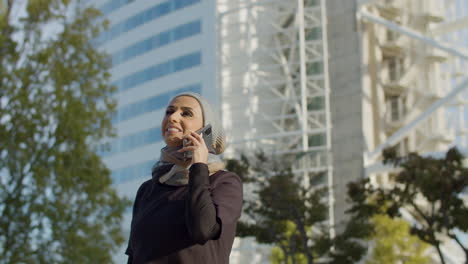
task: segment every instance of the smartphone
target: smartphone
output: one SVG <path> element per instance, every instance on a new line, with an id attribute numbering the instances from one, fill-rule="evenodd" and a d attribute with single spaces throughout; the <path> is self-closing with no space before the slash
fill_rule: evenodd
<path id="1" fill-rule="evenodd" d="M 207 146 L 208 150 L 208 152 L 213 153 L 215 153 L 215 151 L 212 145 L 213 145 L 212 128 L 210 124 L 209 124 L 194 132 L 203 137 L 204 141 Z M 192 158 L 192 151 L 188 151 L 184 152 L 184 159 L 188 159 Z M 190 142 L 190 140 L 184 138 L 183 143 L 183 147 L 187 146 Z"/>

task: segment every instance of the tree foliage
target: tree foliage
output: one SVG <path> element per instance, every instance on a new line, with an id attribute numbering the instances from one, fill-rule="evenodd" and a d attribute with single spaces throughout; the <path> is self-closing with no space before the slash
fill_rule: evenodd
<path id="1" fill-rule="evenodd" d="M 280 161 L 268 157 L 261 151 L 249 158 L 242 154 L 240 160 L 229 160 L 227 165 L 228 169 L 237 173 L 243 178 L 244 182 L 250 183 L 247 189 L 246 200 L 244 206 L 244 218 L 238 225 L 238 235 L 242 237 L 254 236 L 259 243 L 271 244 L 277 247 L 273 252 L 273 258 L 275 262 L 292 263 L 356 263 L 366 252 L 366 246 L 357 240 L 363 239 L 371 232 L 368 223 L 363 215 L 353 217 L 343 233 L 331 239 L 329 235 L 328 212 L 328 207 L 325 200 L 327 193 L 327 188 L 305 188 L 291 171 L 290 162 L 284 159 Z"/>
<path id="2" fill-rule="evenodd" d="M 368 204 L 368 198 L 365 191 L 365 188 L 359 184 L 350 182 L 347 187 L 347 196 L 350 207 L 346 212 L 348 219 L 337 224 L 344 225 L 343 231 L 340 233 L 332 240 L 333 248 L 330 253 L 331 261 L 330 263 L 337 264 L 347 264 L 358 263 L 368 251 L 368 240 L 374 236 L 375 232 L 375 228 L 372 222 L 372 217 L 379 212 L 379 208 Z"/>
<path id="3" fill-rule="evenodd" d="M 103 23 L 97 23 L 99 11 L 89 8 L 84 9 L 68 0 L 40 0 L 18 1 L 1 1 L 0 12 L 0 246 L 1 263 L 111 263 L 112 253 L 123 241 L 120 225 L 123 211 L 128 205 L 128 201 L 121 199 L 111 185 L 110 173 L 96 153 L 96 143 L 105 137 L 113 136 L 110 116 L 116 105 L 111 96 L 115 88 L 109 84 L 109 59 L 89 43 L 103 28 Z"/>
<path id="4" fill-rule="evenodd" d="M 298 235 L 297 228 L 295 224 L 290 221 L 285 221 L 286 229 L 284 234 L 285 240 L 281 241 L 279 246 L 273 247 L 271 253 L 270 260 L 272 264 L 278 264 L 282 263 L 293 264 L 307 264 L 307 260 L 306 256 L 302 253 L 297 253 L 293 252 L 290 249 L 293 244 L 293 238 Z"/>
<path id="5" fill-rule="evenodd" d="M 415 153 L 411 153 L 404 157 L 397 156 L 394 148 L 384 150 L 384 163 L 392 165 L 400 169 L 395 178 L 393 186 L 372 186 L 367 179 L 350 185 L 361 193 L 363 198 L 367 200 L 359 210 L 368 211 L 378 210 L 378 208 L 385 208 L 384 213 L 391 217 L 399 217 L 402 209 L 411 213 L 417 222 L 411 226 L 411 232 L 423 241 L 435 247 L 442 263 L 446 263 L 440 248 L 444 237 L 452 238 L 463 250 L 468 262 L 468 253 L 467 246 L 462 243 L 455 233 L 457 229 L 463 232 L 468 232 L 468 208 L 463 200 L 468 184 L 468 170 L 463 164 L 464 156 L 455 148 L 450 149 L 443 158 L 425 157 Z"/>
<path id="6" fill-rule="evenodd" d="M 374 245 L 371 251 L 370 258 L 365 264 L 397 263 L 416 264 L 423 264 L 430 263 L 430 257 L 424 253 L 429 246 L 417 237 L 410 234 L 410 227 L 409 223 L 402 219 L 394 219 L 382 214 L 377 214 L 372 219 L 375 229 L 375 233 L 371 238 Z"/>

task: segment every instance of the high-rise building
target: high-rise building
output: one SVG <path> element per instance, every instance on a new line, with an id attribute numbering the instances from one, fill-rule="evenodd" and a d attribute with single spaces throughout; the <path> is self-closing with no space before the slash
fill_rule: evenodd
<path id="1" fill-rule="evenodd" d="M 377 184 L 386 184 L 391 178 L 392 171 L 379 163 L 383 147 L 397 144 L 402 155 L 411 150 L 429 154 L 444 151 L 452 144 L 465 145 L 465 97 L 462 91 L 467 85 L 464 61 L 468 58 L 467 45 L 468 5 L 462 0 L 298 0 L 294 1 L 274 0 L 169 0 L 147 1 L 115 0 L 94 0 L 89 2 L 100 9 L 110 22 L 109 30 L 95 40 L 97 45 L 112 56 L 112 81 L 117 87 L 118 113 L 114 119 L 118 137 L 112 141 L 110 150 L 101 154 L 111 170 L 114 182 L 120 193 L 133 199 L 139 184 L 150 177 L 150 169 L 159 156 L 159 150 L 163 145 L 159 128 L 164 106 L 170 97 L 181 91 L 198 91 L 220 110 L 230 145 L 225 156 L 236 155 L 237 150 L 251 150 L 260 148 L 293 160 L 295 173 L 303 177 L 305 186 L 330 186 L 328 194 L 330 234 L 341 231 L 346 205 L 346 182 L 368 176 Z M 235 240 L 231 263 L 268 263 L 270 248 L 257 245 L 251 240 Z M 128 232 L 131 214 L 128 210 L 123 227 Z M 116 258 L 118 264 L 126 259 L 122 250 Z"/>
<path id="2" fill-rule="evenodd" d="M 133 199 L 140 184 L 151 177 L 151 168 L 159 157 L 159 151 L 164 146 L 161 135 L 160 126 L 167 103 L 172 96 L 183 91 L 192 91 L 200 93 L 216 106 L 219 96 L 216 86 L 215 27 L 216 3 L 212 1 L 192 0 L 169 0 L 147 1 L 113 0 L 95 0 L 87 2 L 98 8 L 110 22 L 108 30 L 95 40 L 97 46 L 108 53 L 112 59 L 111 80 L 118 88 L 116 95 L 117 103 L 117 114 L 113 120 L 117 135 L 110 143 L 110 150 L 101 153 L 105 163 L 112 171 L 112 178 L 119 193 Z M 123 228 L 128 237 L 131 217 L 130 207 L 125 216 Z M 124 247 L 116 256 L 116 263 L 125 263 Z"/>

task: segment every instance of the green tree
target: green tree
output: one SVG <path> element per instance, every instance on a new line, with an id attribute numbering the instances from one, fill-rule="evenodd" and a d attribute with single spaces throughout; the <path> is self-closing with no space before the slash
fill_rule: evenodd
<path id="1" fill-rule="evenodd" d="M 285 240 L 280 242 L 280 247 L 277 246 L 272 248 L 270 259 L 272 264 L 278 264 L 282 263 L 293 264 L 307 264 L 307 260 L 306 256 L 302 253 L 298 253 L 292 254 L 288 249 L 293 242 L 294 237 L 298 235 L 296 225 L 290 221 L 286 221 Z M 285 256 L 285 252 L 289 254 Z"/>
<path id="2" fill-rule="evenodd" d="M 247 219 L 239 223 L 238 230 L 238 235 L 242 237 L 249 236 L 254 236 L 258 242 L 272 244 L 280 248 L 286 262 L 290 260 L 294 264 L 296 255 L 303 254 L 309 263 L 313 263 L 327 251 L 323 249 L 322 243 L 313 243 L 313 238 L 323 237 L 323 241 L 328 241 L 328 232 L 326 232 L 327 208 L 322 199 L 326 193 L 326 189 L 318 189 L 312 192 L 303 187 L 298 183 L 287 162 L 280 163 L 271 158 L 266 156 L 263 152 L 259 151 L 252 157 L 241 156 L 240 161 L 228 160 L 227 168 L 237 173 L 242 177 L 244 182 L 252 184 L 246 187 L 252 189 L 251 196 L 244 200 L 244 213 Z M 313 226 L 318 232 L 310 232 Z"/>
<path id="3" fill-rule="evenodd" d="M 371 185 L 367 179 L 350 185 L 357 191 L 361 192 L 363 197 L 367 199 L 367 208 L 363 206 L 363 210 L 371 211 L 379 207 L 385 207 L 384 213 L 391 217 L 399 217 L 401 210 L 406 210 L 411 213 L 418 222 L 410 227 L 411 232 L 423 241 L 435 247 L 443 264 L 445 264 L 445 259 L 440 248 L 443 237 L 452 238 L 463 250 L 468 264 L 468 252 L 467 248 L 454 233 L 457 229 L 463 232 L 468 232 L 468 208 L 463 200 L 468 184 L 468 169 L 463 165 L 464 157 L 456 148 L 450 149 L 443 158 L 425 157 L 415 153 L 411 153 L 404 157 L 397 156 L 395 149 L 389 148 L 384 151 L 383 155 L 385 164 L 390 164 L 400 169 L 391 186 L 376 187 Z"/>
<path id="4" fill-rule="evenodd" d="M 82 8 L 74 2 L 66 0 L 40 0 L 18 1 L 8 0 L 0 2 L 0 245 L 0 263 L 111 263 L 113 253 L 124 240 L 121 231 L 120 224 L 123 212 L 129 204 L 127 200 L 121 199 L 111 185 L 110 173 L 97 154 L 97 142 L 112 135 L 111 114 L 115 107 L 112 95 L 115 88 L 109 84 L 109 61 L 106 55 L 100 53 L 89 42 L 98 35 L 105 25 L 97 22 L 100 14 L 96 9 Z"/>
<path id="5" fill-rule="evenodd" d="M 299 263 L 352 263 L 359 261 L 366 251 L 366 247 L 357 240 L 363 239 L 370 234 L 372 230 L 366 220 L 367 215 L 350 212 L 353 216 L 347 225 L 344 232 L 333 239 L 329 238 L 328 225 L 328 207 L 325 200 L 328 191 L 324 188 L 306 188 L 300 184 L 291 170 L 288 160 L 284 158 L 280 161 L 268 157 L 262 152 L 258 152 L 252 157 L 241 156 L 239 160 L 229 160 L 227 164 L 228 169 L 235 172 L 241 176 L 244 182 L 250 183 L 246 186 L 246 196 L 243 215 L 246 217 L 239 223 L 238 235 L 242 237 L 251 236 L 255 237 L 258 243 L 274 244 L 272 259 L 277 263 L 281 262 L 294 264 Z"/>
<path id="6" fill-rule="evenodd" d="M 423 264 L 430 263 L 430 257 L 424 254 L 429 245 L 423 242 L 416 236 L 410 234 L 410 227 L 409 223 L 402 219 L 392 219 L 386 215 L 378 214 L 371 218 L 375 228 L 375 233 L 371 238 L 371 240 L 374 244 L 370 258 L 366 263 L 369 264 L 394 263 L 417 264 Z"/>
<path id="7" fill-rule="evenodd" d="M 364 186 L 353 182 L 348 183 L 347 194 L 349 204 L 350 202 L 350 207 L 346 212 L 348 219 L 339 223 L 344 227 L 342 232 L 336 235 L 336 237 L 332 240 L 333 248 L 329 254 L 331 259 L 329 263 L 338 264 L 351 264 L 359 262 L 368 251 L 367 242 L 375 233 L 375 228 L 372 222 L 372 217 L 379 212 L 380 208 L 368 203 L 368 197 L 366 194 Z"/>

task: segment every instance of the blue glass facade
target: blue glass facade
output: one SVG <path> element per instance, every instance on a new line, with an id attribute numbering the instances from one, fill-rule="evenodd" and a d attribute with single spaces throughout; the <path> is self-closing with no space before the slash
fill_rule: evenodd
<path id="1" fill-rule="evenodd" d="M 107 15 L 121 7 L 125 5 L 134 1 L 135 0 L 110 0 L 105 3 L 99 8 L 101 12 L 105 15 Z"/>
<path id="2" fill-rule="evenodd" d="M 201 84 L 195 84 L 184 87 L 165 93 L 131 104 L 118 109 L 118 113 L 113 120 L 114 125 L 119 122 L 125 121 L 148 112 L 156 111 L 156 110 L 164 108 L 172 97 L 179 93 L 186 92 L 192 92 L 201 93 Z"/>
<path id="3" fill-rule="evenodd" d="M 118 36 L 135 28 L 153 20 L 164 16 L 183 8 L 200 2 L 200 0 L 168 0 L 143 11 L 113 26 L 96 39 L 98 46 Z M 115 1 L 116 9 L 123 4 L 119 1 Z M 111 7 L 105 7 L 108 9 L 112 9 Z M 109 6 L 113 4 L 109 3 Z"/>
<path id="4" fill-rule="evenodd" d="M 197 66 L 201 64 L 201 52 L 196 52 L 178 57 L 160 64 L 155 65 L 138 72 L 132 74 L 114 82 L 113 84 L 117 86 L 120 93 L 133 87 L 144 83 L 148 81 L 154 80 L 168 75 L 174 73 L 188 69 Z"/>
<path id="5" fill-rule="evenodd" d="M 115 66 L 128 60 L 132 58 L 143 54 L 150 51 L 170 44 L 175 42 L 195 35 L 201 33 L 201 21 L 197 20 L 181 25 L 177 27 L 158 34 L 152 37 L 139 42 L 132 45 L 116 52 L 112 56 L 112 65 Z"/>
<path id="6" fill-rule="evenodd" d="M 165 108 L 170 98 L 179 93 L 188 91 L 202 93 L 202 79 L 196 75 L 189 80 L 183 80 L 183 84 L 191 83 L 182 87 L 179 79 L 175 78 L 171 84 L 175 89 L 162 93 L 156 88 L 148 90 L 145 84 L 163 77 L 171 76 L 189 69 L 196 68 L 202 64 L 202 47 L 199 43 L 200 38 L 190 38 L 202 34 L 202 24 L 203 16 L 191 21 L 180 16 L 177 12 L 201 2 L 201 0 L 160 0 L 141 11 L 131 12 L 130 10 L 141 10 L 140 4 L 134 0 L 106 0 L 98 7 L 105 17 L 117 10 L 120 12 L 128 8 L 132 15 L 119 19 L 114 17 L 116 23 L 92 42 L 97 45 L 101 45 L 118 37 L 126 37 L 131 30 L 135 40 L 128 45 L 112 52 L 111 56 L 112 66 L 124 65 L 132 59 L 132 63 L 139 63 L 139 59 L 149 55 L 149 52 L 179 42 L 190 43 L 194 42 L 201 50 L 179 50 L 169 49 L 172 54 L 167 54 L 165 61 L 160 58 L 150 58 L 155 63 L 141 68 L 136 72 L 130 72 L 125 75 L 114 76 L 112 84 L 118 88 L 118 93 L 132 89 L 132 93 L 124 93 L 129 97 L 139 92 L 139 88 L 146 87 L 145 92 L 149 95 L 135 102 L 119 107 L 112 121 L 114 125 L 120 124 L 121 131 L 125 131 L 131 123 L 121 123 Z M 108 143 L 109 151 L 100 151 L 99 155 L 109 161 L 109 168 L 120 168 L 112 170 L 112 177 L 114 184 L 121 184 L 150 175 L 151 169 L 159 155 L 159 149 L 155 151 L 155 155 L 151 157 L 141 156 L 139 149 L 152 144 L 162 145 L 163 141 L 160 129 L 160 121 L 155 118 L 154 124 L 142 125 L 140 131 L 127 135 L 121 136 Z M 121 169 L 112 156 L 119 154 L 118 160 L 125 157 L 130 150 L 135 163 Z M 151 25 L 151 35 L 143 34 L 139 36 L 133 30 L 144 25 Z M 168 25 L 160 26 L 159 19 L 164 17 L 170 21 Z M 139 126 L 138 120 L 133 120 L 131 126 Z M 148 120 L 148 114 L 144 120 Z"/>
<path id="7" fill-rule="evenodd" d="M 145 145 L 150 144 L 156 143 L 162 140 L 161 132 L 161 128 L 159 127 L 159 122 L 154 122 L 158 124 L 158 127 L 156 127 L 142 131 L 126 136 L 119 138 L 115 140 L 110 143 L 110 151 L 102 151 L 98 154 L 103 157 L 107 157 L 119 153 L 129 151 L 134 149 Z"/>
<path id="8" fill-rule="evenodd" d="M 138 177 L 142 177 L 150 175 L 152 166 L 155 164 L 156 160 L 150 160 L 152 161 L 148 161 L 133 165 L 121 169 L 115 170 L 113 171 L 111 175 L 112 178 L 114 183 L 117 184 L 123 183 L 128 181 L 133 180 Z"/>

